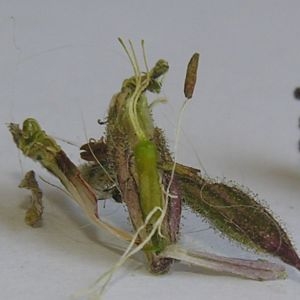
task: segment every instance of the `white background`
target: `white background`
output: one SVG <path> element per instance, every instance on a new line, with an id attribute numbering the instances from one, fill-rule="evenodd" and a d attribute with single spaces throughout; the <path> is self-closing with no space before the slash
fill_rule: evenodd
<path id="1" fill-rule="evenodd" d="M 6 122 L 20 122 L 28 116 L 36 117 L 52 136 L 73 141 L 77 146 L 85 142 L 87 137 L 100 137 L 102 128 L 95 122 L 99 118 L 104 118 L 110 98 L 120 87 L 123 79 L 131 75 L 131 69 L 124 53 L 117 41 L 117 37 L 131 38 L 139 49 L 139 40 L 144 38 L 150 64 L 162 57 L 169 61 L 170 68 L 162 93 L 170 103 L 155 107 L 155 116 L 160 126 L 165 128 L 172 147 L 174 140 L 175 117 L 183 100 L 183 83 L 187 61 L 194 51 L 202 53 L 198 84 L 194 96 L 184 115 L 179 153 L 180 162 L 198 167 L 200 159 L 210 177 L 235 181 L 257 193 L 273 211 L 290 234 L 296 247 L 300 248 L 299 218 L 300 208 L 300 155 L 298 151 L 300 103 L 292 98 L 293 89 L 300 84 L 300 2 L 296 0 L 278 1 L 155 1 L 26 1 L 0 0 L 0 118 L 1 122 L 0 241 L 0 299 L 67 299 L 73 293 L 88 286 L 117 260 L 120 254 L 101 245 L 101 241 L 109 239 L 102 233 L 96 232 L 67 196 L 45 183 L 40 183 L 45 192 L 45 211 L 43 228 L 31 229 L 23 223 L 27 191 L 16 188 L 24 171 L 33 168 L 53 183 L 58 183 L 37 165 L 19 155 L 6 128 Z M 105 295 L 105 299 L 255 299 L 295 299 L 300 293 L 300 273 L 287 265 L 288 279 L 274 282 L 258 282 L 200 272 L 193 268 L 176 267 L 166 276 L 151 276 L 140 262 L 131 260 L 114 278 Z M 248 252 L 218 236 L 197 218 L 186 212 L 182 231 L 185 236 L 198 242 L 201 247 L 224 255 L 243 257 L 266 257 Z M 110 210 L 102 208 L 101 213 L 107 218 L 117 218 L 125 212 L 121 206 Z M 60 142 L 74 161 L 79 164 L 78 149 Z M 124 216 L 124 226 L 130 226 Z"/>

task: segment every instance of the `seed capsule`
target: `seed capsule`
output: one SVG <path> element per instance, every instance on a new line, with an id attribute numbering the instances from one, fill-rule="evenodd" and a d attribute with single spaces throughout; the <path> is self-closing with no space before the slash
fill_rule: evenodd
<path id="1" fill-rule="evenodd" d="M 198 213 L 205 218 L 217 229 L 222 233 L 244 245 L 279 257 L 285 262 L 295 267 L 300 270 L 300 259 L 287 234 L 276 219 L 272 215 L 270 211 L 255 199 L 251 194 L 244 192 L 236 186 L 232 186 L 222 183 L 213 182 L 202 178 L 191 168 L 181 166 L 177 166 L 183 170 L 178 169 L 176 177 L 180 185 L 180 189 L 184 199 L 185 204 L 189 206 L 193 211 Z"/>

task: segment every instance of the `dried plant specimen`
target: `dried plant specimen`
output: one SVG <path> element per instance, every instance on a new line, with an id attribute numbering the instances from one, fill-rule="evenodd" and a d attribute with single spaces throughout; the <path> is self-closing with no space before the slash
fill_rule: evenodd
<path id="1" fill-rule="evenodd" d="M 56 142 L 40 126 L 36 120 L 31 118 L 24 121 L 22 128 L 17 124 L 10 123 L 9 127 L 16 145 L 25 155 L 38 162 L 59 179 L 66 189 L 83 210 L 91 221 L 123 240 L 130 241 L 128 248 L 115 267 L 119 267 L 129 256 L 140 250 L 144 252 L 150 272 L 159 274 L 167 272 L 175 260 L 182 260 L 216 270 L 230 273 L 257 280 L 269 280 L 285 277 L 284 267 L 264 261 L 248 261 L 224 257 L 182 249 L 177 243 L 179 235 L 182 205 L 187 205 L 196 213 L 207 219 L 219 231 L 230 238 L 248 247 L 280 257 L 283 261 L 300 269 L 300 260 L 287 234 L 269 210 L 254 198 L 250 193 L 246 193 L 237 186 L 215 182 L 202 176 L 199 170 L 178 163 L 170 153 L 162 129 L 156 127 L 152 117 L 152 105 L 148 103 L 147 93 L 160 93 L 163 77 L 169 69 L 168 63 L 160 58 L 151 70 L 147 64 L 143 41 L 142 43 L 145 71 L 140 69 L 131 41 L 128 48 L 120 38 L 120 42 L 128 56 L 135 75 L 123 81 L 120 92 L 113 96 L 109 106 L 106 124 L 106 135 L 81 146 L 81 157 L 88 162 L 80 167 L 75 166 Z M 133 228 L 134 234 L 103 221 L 97 211 L 97 199 L 110 199 L 126 205 Z M 199 54 L 195 52 L 189 63 L 183 91 L 187 100 L 192 97 L 196 82 Z M 107 273 L 107 279 L 113 273 Z"/>

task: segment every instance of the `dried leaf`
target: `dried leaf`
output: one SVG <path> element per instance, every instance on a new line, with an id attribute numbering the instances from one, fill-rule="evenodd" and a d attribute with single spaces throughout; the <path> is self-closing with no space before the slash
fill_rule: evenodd
<path id="1" fill-rule="evenodd" d="M 43 211 L 43 207 L 42 200 L 43 194 L 36 180 L 34 171 L 30 170 L 32 171 L 27 172 L 18 187 L 28 189 L 31 191 L 31 204 L 29 208 L 28 208 L 26 212 L 25 219 L 26 224 L 30 225 L 30 226 L 34 227 L 38 226 L 42 218 Z"/>

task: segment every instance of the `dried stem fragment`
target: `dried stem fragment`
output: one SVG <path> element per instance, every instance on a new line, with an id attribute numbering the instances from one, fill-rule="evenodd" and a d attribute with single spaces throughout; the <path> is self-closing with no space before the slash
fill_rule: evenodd
<path id="1" fill-rule="evenodd" d="M 31 192 L 31 204 L 29 208 L 27 209 L 25 217 L 25 223 L 33 227 L 34 227 L 38 226 L 40 221 L 41 221 L 43 212 L 43 207 L 42 200 L 43 194 L 36 180 L 34 171 L 31 170 L 26 173 L 23 179 L 19 185 L 20 189 L 21 188 L 29 189 Z"/>

